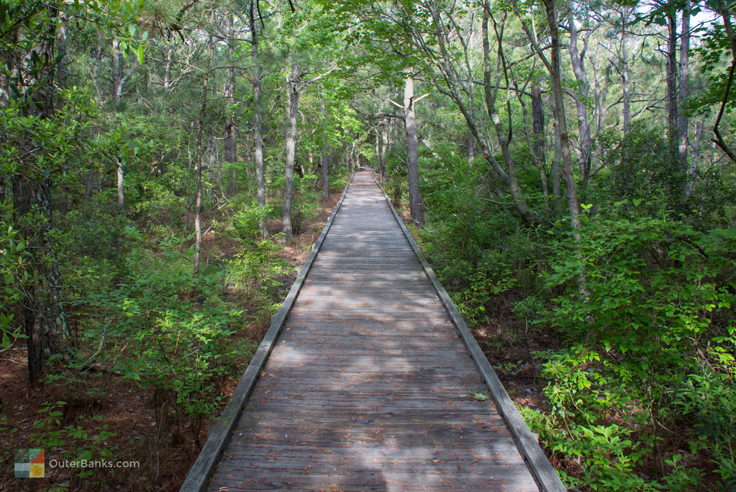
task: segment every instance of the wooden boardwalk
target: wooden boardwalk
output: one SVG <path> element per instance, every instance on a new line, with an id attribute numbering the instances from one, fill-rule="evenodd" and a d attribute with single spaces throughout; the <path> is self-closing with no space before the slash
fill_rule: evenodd
<path id="1" fill-rule="evenodd" d="M 529 452 L 523 436 L 509 428 L 519 422 L 499 413 L 493 399 L 481 402 L 468 396 L 468 391 L 490 391 L 485 378 L 437 291 L 394 212 L 368 171 L 356 173 L 314 253 L 313 261 L 283 320 L 279 334 L 273 336 L 271 353 L 250 384 L 242 412 L 223 419 L 233 419 L 228 428 L 219 430 L 222 448 L 205 450 L 199 460 L 212 462 L 211 466 L 194 466 L 182 490 L 203 488 L 214 491 L 235 490 L 565 490 L 547 462 L 539 464 L 539 449 Z"/>

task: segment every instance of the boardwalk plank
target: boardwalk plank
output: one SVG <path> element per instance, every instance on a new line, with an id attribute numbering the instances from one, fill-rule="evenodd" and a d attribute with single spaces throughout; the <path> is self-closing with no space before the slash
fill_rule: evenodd
<path id="1" fill-rule="evenodd" d="M 296 298 L 276 341 L 208 484 L 208 490 L 536 490 L 540 489 L 505 422 L 492 400 L 480 402 L 468 397 L 468 391 L 487 390 L 480 372 L 440 298 L 382 194 L 369 173 L 357 172 Z"/>

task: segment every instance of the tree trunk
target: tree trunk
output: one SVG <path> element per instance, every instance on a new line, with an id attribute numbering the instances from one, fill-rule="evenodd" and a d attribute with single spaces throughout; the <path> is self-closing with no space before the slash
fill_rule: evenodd
<path id="1" fill-rule="evenodd" d="M 548 67 L 554 102 L 554 116 L 557 123 L 556 128 L 562 162 L 562 175 L 567 191 L 567 197 L 568 209 L 574 242 L 574 252 L 580 262 L 580 268 L 578 272 L 578 289 L 581 296 L 587 302 L 590 296 L 587 286 L 586 274 L 583 257 L 580 247 L 581 242 L 579 208 L 576 192 L 575 183 L 571 158 L 570 144 L 566 119 L 562 82 L 559 29 L 556 4 L 555 0 L 544 0 L 544 4 L 550 33 L 550 57 L 548 61 L 540 49 L 538 53 Z"/>
<path id="2" fill-rule="evenodd" d="M 349 150 L 347 156 L 347 163 L 349 172 L 353 173 L 355 166 L 355 143 L 353 140 L 349 145 Z"/>
<path id="3" fill-rule="evenodd" d="M 374 145 L 376 158 L 376 162 L 379 168 L 379 175 L 380 173 L 380 162 L 382 161 L 381 136 L 380 124 L 374 128 Z"/>
<path id="4" fill-rule="evenodd" d="M 498 141 L 501 148 L 503 161 L 506 166 L 505 172 L 496 160 L 488 146 L 479 141 L 484 157 L 496 174 L 505 181 L 512 197 L 517 210 L 525 221 L 532 221 L 532 213 L 525 199 L 517 178 L 515 165 L 510 151 L 511 125 L 508 132 L 503 126 L 495 104 L 496 100 L 496 95 L 492 88 L 489 32 L 488 27 L 491 8 L 489 2 L 485 2 L 483 10 L 482 27 L 483 72 L 484 92 L 484 99 L 486 110 L 495 130 Z M 502 37 L 497 34 L 499 57 L 502 57 Z M 512 113 L 508 112 L 509 119 Z"/>
<path id="5" fill-rule="evenodd" d="M 262 75 L 259 57 L 259 47 L 258 24 L 256 17 L 257 11 L 257 0 L 252 0 L 250 6 L 250 25 L 252 40 L 252 49 L 251 53 L 254 66 L 253 82 L 254 94 L 254 156 L 257 179 L 257 204 L 263 213 L 266 203 L 263 145 L 262 101 L 262 87 L 261 83 Z M 265 219 L 261 213 L 259 220 L 259 225 L 262 239 L 267 238 L 267 231 Z"/>
<path id="6" fill-rule="evenodd" d="M 631 130 L 631 107 L 630 84 L 630 74 L 628 54 L 628 18 L 629 12 L 628 7 L 622 7 L 621 14 L 620 51 L 621 60 L 620 61 L 620 73 L 622 89 L 622 96 L 623 110 L 622 114 L 623 120 L 623 129 L 625 135 Z"/>
<path id="7" fill-rule="evenodd" d="M 328 149 L 323 149 L 321 156 L 320 154 L 321 177 L 322 181 L 321 188 L 321 197 L 323 202 L 328 202 L 330 197 L 329 180 L 329 169 L 330 161 L 328 151 Z"/>
<path id="8" fill-rule="evenodd" d="M 386 178 L 385 177 L 387 158 L 389 150 L 389 123 L 388 118 L 384 118 L 380 126 L 381 132 L 381 149 L 379 165 L 379 172 L 382 179 Z"/>
<path id="9" fill-rule="evenodd" d="M 201 216 L 202 178 L 202 153 L 200 149 L 197 157 L 195 174 L 196 178 L 195 205 L 195 242 L 194 265 L 193 271 L 194 275 L 198 275 L 200 270 L 200 262 L 202 242 Z"/>
<path id="10" fill-rule="evenodd" d="M 67 349 L 71 333 L 63 302 L 60 276 L 54 250 L 48 235 L 52 220 L 51 188 L 52 184 L 50 175 L 42 171 L 33 171 L 32 165 L 23 165 L 18 169 L 29 171 L 24 174 L 19 172 L 12 176 L 13 212 L 15 225 L 26 242 L 31 256 L 28 263 L 28 270 L 31 276 L 29 284 L 25 287 L 21 301 L 22 321 L 27 339 L 29 380 L 34 383 L 42 374 L 45 362 L 50 354 L 62 352 Z M 43 119 L 51 117 L 55 111 L 54 104 L 56 88 L 56 71 L 59 60 L 56 48 L 58 9 L 54 7 L 47 7 L 49 15 L 49 27 L 42 35 L 37 51 L 42 66 L 37 73 L 36 80 L 28 89 L 31 101 L 27 114 Z M 22 72 L 22 61 L 18 60 L 18 73 Z"/>
<path id="11" fill-rule="evenodd" d="M 677 166 L 679 166 L 678 148 L 679 144 L 678 109 L 678 99 L 677 95 L 678 91 L 677 82 L 678 75 L 677 54 L 677 39 L 678 35 L 676 14 L 673 12 L 667 14 L 667 25 L 668 29 L 667 46 L 666 81 L 666 102 L 668 118 L 668 136 L 673 162 Z"/>
<path id="12" fill-rule="evenodd" d="M 410 210 L 412 218 L 417 224 L 422 224 L 424 221 L 419 184 L 418 159 L 418 145 L 416 127 L 416 117 L 414 103 L 414 80 L 412 75 L 405 76 L 404 101 L 404 110 L 407 152 L 408 180 Z"/>
<path id="13" fill-rule="evenodd" d="M 568 211 L 576 240 L 581 240 L 578 231 L 580 226 L 579 213 L 570 148 L 570 144 L 565 113 L 564 102 L 561 79 L 560 44 L 555 0 L 544 0 L 551 41 L 551 50 L 549 63 L 550 79 L 554 101 L 555 120 L 560 143 L 560 151 L 562 163 L 562 176 L 567 190 L 568 202 Z"/>
<path id="14" fill-rule="evenodd" d="M 122 70 L 122 53 L 117 39 L 112 39 L 112 91 L 114 106 L 116 109 L 120 107 L 122 96 L 123 83 Z"/>
<path id="15" fill-rule="evenodd" d="M 590 86 L 587 73 L 585 66 L 584 51 L 581 55 L 578 45 L 578 32 L 573 19 L 569 25 L 570 41 L 568 49 L 574 74 L 576 78 L 579 96 L 575 97 L 576 111 L 578 119 L 578 128 L 580 143 L 579 162 L 582 178 L 583 188 L 587 185 L 591 170 L 591 156 L 592 140 L 588 115 L 588 110 L 585 104 L 590 94 Z M 583 41 L 587 46 L 587 40 Z"/>
<path id="16" fill-rule="evenodd" d="M 119 210 L 122 215 L 125 215 L 125 202 L 124 169 L 124 164 L 122 159 L 118 158 L 116 161 L 117 189 L 117 202 Z"/>
<path id="17" fill-rule="evenodd" d="M 113 39 L 112 44 L 112 94 L 115 111 L 121 110 L 123 81 L 122 68 L 122 52 L 117 39 Z M 123 160 L 119 157 L 116 160 L 116 180 L 117 204 L 120 214 L 125 215 L 125 191 L 124 168 Z"/>
<path id="18" fill-rule="evenodd" d="M 65 349 L 71 333 L 63 302 L 60 276 L 53 248 L 48 238 L 49 226 L 51 219 L 51 178 L 45 178 L 39 181 L 22 175 L 15 175 L 12 180 L 15 221 L 22 236 L 28 241 L 29 248 L 33 253 L 29 261 L 29 269 L 32 273 L 31 283 L 26 287 L 22 301 L 22 320 L 27 340 L 29 381 L 34 382 L 42 375 L 45 362 L 50 354 L 61 352 Z"/>
<path id="19" fill-rule="evenodd" d="M 549 186 L 546 165 L 544 127 L 545 124 L 543 103 L 541 95 L 541 89 L 538 85 L 534 85 L 531 90 L 532 122 L 532 127 L 530 131 L 527 118 L 526 105 L 521 97 L 519 99 L 522 109 L 525 132 L 527 136 L 527 141 L 535 166 L 539 169 L 542 191 L 546 209 L 549 204 Z"/>
<path id="20" fill-rule="evenodd" d="M 693 193 L 697 176 L 698 166 L 700 157 L 702 137 L 705 124 L 705 115 L 698 121 L 696 121 L 695 139 L 693 143 L 693 148 L 692 157 L 688 168 L 687 177 L 685 184 L 685 198 L 690 198 Z"/>
<path id="21" fill-rule="evenodd" d="M 58 27 L 57 52 L 58 67 L 57 82 L 58 87 L 65 88 L 67 84 L 67 80 L 70 74 L 68 66 L 69 62 L 67 55 L 67 21 L 66 17 L 61 17 Z"/>
<path id="22" fill-rule="evenodd" d="M 595 104 L 594 116 L 595 122 L 595 130 L 594 134 L 597 138 L 605 128 L 605 121 L 607 110 L 606 102 L 609 88 L 609 82 L 610 78 L 608 73 L 604 74 L 603 79 L 602 88 L 600 85 L 597 64 L 593 63 L 594 70 Z M 602 168 L 601 161 L 602 146 L 598 145 L 593 147 L 591 158 L 591 173 L 595 173 Z"/>
<path id="23" fill-rule="evenodd" d="M 208 92 L 210 68 L 208 63 L 204 76 L 200 105 L 200 111 L 198 123 L 195 156 L 195 178 L 196 182 L 195 195 L 195 247 L 193 272 L 195 276 L 199 274 L 202 243 L 201 210 L 202 208 L 202 172 L 204 153 L 202 150 L 204 130 L 208 99 Z"/>
<path id="24" fill-rule="evenodd" d="M 288 101 L 288 125 L 286 135 L 286 150 L 285 179 L 283 201 L 283 231 L 285 241 L 289 242 L 293 239 L 292 218 L 293 184 L 296 149 L 298 108 L 300 92 L 299 83 L 299 67 L 292 52 L 291 59 L 291 70 L 287 79 Z"/>
<path id="25" fill-rule="evenodd" d="M 551 172 L 552 184 L 552 192 L 554 196 L 561 197 L 561 167 L 562 157 L 560 137 L 560 132 L 557 119 L 557 114 L 553 101 L 552 110 L 554 115 L 553 122 L 554 146 L 554 153 Z"/>
<path id="26" fill-rule="evenodd" d="M 541 94 L 541 87 L 538 85 L 534 85 L 531 90 L 533 138 L 533 145 L 534 157 L 538 162 L 538 166 L 543 169 L 546 162 L 546 155 L 545 135 L 544 131 L 545 127 L 544 106 Z"/>
<path id="27" fill-rule="evenodd" d="M 225 31 L 228 38 L 227 43 L 227 47 L 228 55 L 226 59 L 229 65 L 223 91 L 223 95 L 227 105 L 227 113 L 224 128 L 224 138 L 223 142 L 224 152 L 224 161 L 231 163 L 237 162 L 237 119 L 233 109 L 235 105 L 235 69 L 233 31 L 233 17 L 232 13 L 226 13 L 226 20 Z M 231 170 L 230 183 L 228 190 L 230 195 L 236 194 L 238 190 L 238 183 L 236 170 Z"/>
<path id="28" fill-rule="evenodd" d="M 330 155 L 332 150 L 327 143 L 327 136 L 324 134 L 320 156 L 321 180 L 321 197 L 323 202 L 328 202 L 330 194 L 329 185 L 329 177 Z M 324 128 L 328 115 L 324 98 L 321 98 L 320 103 L 320 108 L 322 119 L 323 132 L 324 132 Z"/>
<path id="29" fill-rule="evenodd" d="M 688 163 L 687 157 L 688 149 L 688 131 L 689 121 L 684 110 L 689 93 L 688 89 L 689 79 L 689 58 L 690 36 L 690 5 L 686 1 L 683 6 L 682 15 L 680 43 L 679 77 L 678 98 L 678 155 L 682 172 L 685 174 L 684 186 L 686 194 L 689 186 L 687 182 L 688 176 L 687 177 Z"/>

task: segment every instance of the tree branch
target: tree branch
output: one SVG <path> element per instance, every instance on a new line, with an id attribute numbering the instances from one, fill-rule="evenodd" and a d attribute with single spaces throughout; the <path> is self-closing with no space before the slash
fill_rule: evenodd
<path id="1" fill-rule="evenodd" d="M 736 162 L 736 155 L 728 146 L 719 131 L 719 126 L 725 110 L 726 104 L 728 103 L 734 76 L 734 72 L 736 68 L 736 53 L 730 66 L 729 74 L 717 119 L 716 119 L 713 130 L 716 138 L 712 140 L 733 162 Z"/>

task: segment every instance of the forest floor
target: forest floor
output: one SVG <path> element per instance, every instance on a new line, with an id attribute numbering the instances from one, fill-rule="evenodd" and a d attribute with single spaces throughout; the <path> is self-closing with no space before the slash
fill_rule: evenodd
<path id="1" fill-rule="evenodd" d="M 0 354 L 0 440 L 5 472 L 0 475 L 0 491 L 64 490 L 85 491 L 109 490 L 170 491 L 178 490 L 207 436 L 207 423 L 187 422 L 169 422 L 166 426 L 157 425 L 156 398 L 148 391 L 144 391 L 134 382 L 124 379 L 120 374 L 102 367 L 92 367 L 85 371 L 63 371 L 49 382 L 30 385 L 27 378 L 27 355 L 24 341 L 20 341 Z M 286 294 L 339 198 L 340 193 L 333 193 L 328 203 L 321 204 L 316 216 L 294 242 L 282 248 L 278 254 L 288 263 L 290 275 L 283 281 L 282 298 Z M 19 448 L 41 448 L 45 450 L 45 476 L 41 479 L 17 479 L 13 473 L 14 451 Z M 50 467 L 50 460 L 76 459 L 80 456 L 112 463 L 114 467 L 92 468 Z M 256 346 L 268 329 L 268 317 L 260 321 L 243 326 L 235 337 L 248 339 Z M 233 255 L 238 251 L 224 240 L 219 245 L 217 235 L 206 238 L 204 250 Z M 218 381 L 218 388 L 223 397 L 223 406 L 231 396 L 241 374 L 236 374 Z M 269 229 L 279 230 L 280 223 L 269 223 Z M 121 462 L 137 462 L 139 466 L 115 467 L 126 465 Z M 248 367 L 245 359 L 242 370 Z"/>
<path id="2" fill-rule="evenodd" d="M 495 300 L 494 312 L 491 313 L 489 322 L 476 327 L 472 330 L 475 337 L 517 408 L 527 407 L 537 410 L 550 411 L 550 405 L 543 391 L 547 382 L 541 375 L 543 361 L 534 356 L 535 352 L 560 349 L 560 340 L 554 334 L 526 324 L 511 312 L 511 307 L 516 300 L 512 294 L 504 296 L 498 296 Z M 570 463 L 558 463 L 548 452 L 548 457 L 555 468 L 568 468 Z"/>
<path id="3" fill-rule="evenodd" d="M 542 391 L 546 383 L 541 376 L 541 361 L 534 358 L 534 352 L 558 348 L 560 343 L 553 337 L 543 335 L 534 329 L 534 336 L 528 336 L 531 329 L 527 330 L 524 323 L 510 313 L 506 314 L 499 312 L 489 323 L 481 325 L 473 330 L 476 339 L 491 363 L 516 406 L 524 406 L 536 409 L 548 409 L 547 400 Z"/>

